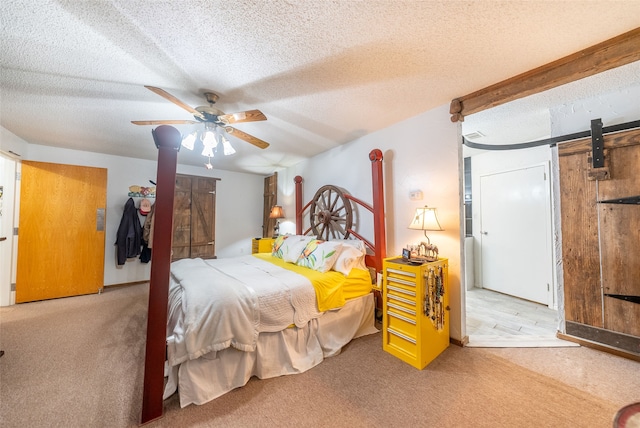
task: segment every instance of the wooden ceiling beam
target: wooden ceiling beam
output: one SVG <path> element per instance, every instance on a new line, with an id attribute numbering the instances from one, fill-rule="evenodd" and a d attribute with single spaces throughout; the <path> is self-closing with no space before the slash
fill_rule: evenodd
<path id="1" fill-rule="evenodd" d="M 640 27 L 633 30 L 547 64 L 464 96 L 452 100 L 450 106 L 451 122 L 463 121 L 465 116 L 543 91 L 602 72 L 611 69 L 640 60 Z"/>

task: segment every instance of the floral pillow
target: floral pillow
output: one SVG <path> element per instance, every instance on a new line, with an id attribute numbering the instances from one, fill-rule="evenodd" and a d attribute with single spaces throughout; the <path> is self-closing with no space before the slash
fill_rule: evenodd
<path id="1" fill-rule="evenodd" d="M 287 238 L 283 243 L 281 247 L 282 255 L 282 259 L 286 262 L 292 263 L 296 263 L 299 257 L 306 246 L 314 237 L 299 235 L 294 235 Z"/>
<path id="2" fill-rule="evenodd" d="M 308 242 L 315 238 L 302 235 L 280 235 L 275 240 L 272 247 L 272 256 L 282 259 L 287 262 L 295 263 Z"/>
<path id="3" fill-rule="evenodd" d="M 342 249 L 342 244 L 336 242 L 313 239 L 306 246 L 300 255 L 296 263 L 297 265 L 313 269 L 320 272 L 327 272 L 332 268 Z"/>
<path id="4" fill-rule="evenodd" d="M 282 259 L 283 257 L 283 252 L 282 254 L 283 249 L 282 246 L 284 242 L 289 236 L 287 235 L 279 235 L 275 240 L 272 247 L 272 256 L 275 257 Z"/>

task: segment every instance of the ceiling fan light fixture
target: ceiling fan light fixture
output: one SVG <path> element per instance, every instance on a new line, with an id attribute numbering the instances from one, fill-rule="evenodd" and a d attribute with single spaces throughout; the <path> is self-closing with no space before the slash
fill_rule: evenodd
<path id="1" fill-rule="evenodd" d="M 195 145 L 195 142 L 197 138 L 197 131 L 193 131 L 195 132 L 189 134 L 184 137 L 181 143 L 181 145 L 185 148 L 189 150 L 193 150 Z"/>
<path id="2" fill-rule="evenodd" d="M 214 156 L 213 146 L 205 145 L 203 150 L 201 154 L 203 155 L 201 156 L 206 156 L 210 158 Z"/>
<path id="3" fill-rule="evenodd" d="M 228 140 L 223 135 L 221 138 L 223 146 L 223 151 L 226 156 L 232 155 L 236 153 L 236 151 L 232 146 Z"/>
<path id="4" fill-rule="evenodd" d="M 202 142 L 205 147 L 209 147 L 213 149 L 217 144 L 214 131 L 208 129 L 207 128 L 202 135 Z"/>

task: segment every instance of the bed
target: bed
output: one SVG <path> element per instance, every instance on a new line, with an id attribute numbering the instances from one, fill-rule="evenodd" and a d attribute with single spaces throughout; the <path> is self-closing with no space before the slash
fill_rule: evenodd
<path id="1" fill-rule="evenodd" d="M 376 332 L 375 323 L 376 294 L 373 287 L 385 256 L 385 244 L 381 152 L 375 149 L 369 156 L 372 163 L 373 204 L 368 204 L 331 185 L 320 188 L 308 204 L 302 204 L 302 177 L 296 177 L 296 234 L 277 237 L 271 252 L 224 259 L 183 259 L 171 264 L 168 294 L 164 399 L 178 392 L 181 408 L 193 404 L 203 404 L 246 384 L 253 375 L 262 379 L 304 372 L 319 364 L 326 358 L 339 354 L 344 345 L 355 338 Z M 352 218 L 355 211 L 365 209 L 373 214 L 373 243 L 354 230 Z M 310 225 L 304 232 L 303 225 Z"/>

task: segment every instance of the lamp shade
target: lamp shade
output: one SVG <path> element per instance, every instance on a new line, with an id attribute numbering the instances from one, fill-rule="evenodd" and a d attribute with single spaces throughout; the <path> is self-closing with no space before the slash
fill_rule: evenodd
<path id="1" fill-rule="evenodd" d="M 414 215 L 413 219 L 409 225 L 409 229 L 436 231 L 442 231 L 444 230 L 439 223 L 436 212 L 436 208 L 432 208 L 425 206 L 426 207 L 417 208 Z"/>
<path id="2" fill-rule="evenodd" d="M 269 215 L 269 218 L 274 219 L 285 218 L 284 213 L 282 207 L 278 205 L 276 205 L 272 207 L 272 208 Z"/>

